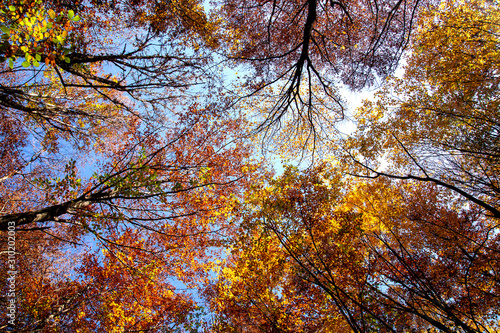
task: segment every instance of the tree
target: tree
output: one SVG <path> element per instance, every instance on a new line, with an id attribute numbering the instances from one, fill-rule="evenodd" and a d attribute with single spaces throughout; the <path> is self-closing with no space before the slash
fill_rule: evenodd
<path id="1" fill-rule="evenodd" d="M 316 331 L 321 330 L 344 331 L 349 330 L 349 324 L 336 307 L 336 301 L 346 301 L 322 289 L 323 277 L 313 275 L 317 270 L 331 264 L 331 260 L 338 260 L 338 271 L 328 273 L 343 275 L 351 283 L 356 278 L 345 273 L 352 269 L 351 260 L 362 257 L 363 253 L 338 247 L 344 242 L 357 242 L 356 234 L 361 220 L 348 213 L 328 214 L 338 202 L 337 192 L 328 189 L 323 177 L 333 180 L 340 180 L 325 166 L 314 171 L 310 170 L 302 174 L 291 168 L 267 187 L 257 187 L 248 197 L 248 203 L 243 216 L 244 220 L 238 237 L 233 242 L 230 255 L 222 268 L 219 276 L 205 292 L 215 314 L 219 316 L 213 328 L 217 331 L 259 332 L 263 331 L 276 332 Z M 342 259 L 337 255 L 344 250 L 348 250 Z M 321 256 L 315 256 L 316 251 L 322 251 Z M 311 265 L 319 265 L 311 271 Z M 347 225 L 340 225 L 344 220 Z"/>
<path id="2" fill-rule="evenodd" d="M 498 68 L 499 64 L 498 43 L 498 6 L 489 2 L 469 1 L 465 2 L 443 2 L 439 8 L 432 8 L 423 14 L 419 32 L 412 46 L 412 51 L 402 79 L 392 78 L 387 86 L 379 93 L 377 101 L 365 103 L 358 113 L 357 117 L 361 126 L 351 141 L 348 160 L 352 157 L 367 168 L 369 176 L 382 175 L 430 181 L 452 189 L 469 200 L 479 205 L 495 217 L 500 217 L 498 209 L 498 110 L 499 106 L 498 91 Z M 391 168 L 377 170 L 378 162 L 383 154 Z"/>
<path id="3" fill-rule="evenodd" d="M 1 76 L 0 101 L 5 141 L 11 152 L 1 179 L 10 186 L 9 191 L 14 192 L 15 187 L 44 189 L 46 197 L 39 201 L 51 201 L 48 209 L 58 202 L 57 212 L 42 211 L 49 217 L 25 217 L 32 211 L 43 209 L 35 204 L 29 209 L 12 207 L 4 209 L 3 230 L 9 221 L 16 221 L 16 226 L 54 218 L 76 208 L 117 195 L 117 191 L 103 194 L 98 186 L 116 187 L 121 178 L 110 185 L 100 181 L 97 174 L 89 184 L 82 184 L 77 170 L 82 164 L 69 158 L 68 154 L 97 154 L 110 161 L 102 166 L 117 173 L 108 176 L 107 182 L 128 172 L 141 169 L 144 163 L 131 169 L 127 163 L 137 163 L 141 158 L 150 163 L 187 134 L 193 127 L 197 131 L 196 122 L 203 121 L 208 130 L 211 122 L 226 116 L 213 116 L 217 106 L 199 98 L 207 107 L 198 107 L 195 101 L 185 102 L 190 95 L 189 88 L 207 77 L 202 75 L 200 66 L 208 60 L 205 56 L 186 55 L 190 46 L 203 41 L 208 45 L 209 23 L 196 2 L 181 2 L 159 9 L 160 4 L 149 4 L 122 2 L 109 4 L 75 3 L 73 9 L 68 9 L 68 5 L 57 2 L 22 1 L 10 7 L 3 17 L 19 38 L 11 36 L 12 42 L 19 41 L 33 45 L 51 41 L 44 39 L 32 41 L 28 32 L 19 32 L 26 28 L 33 34 L 39 34 L 28 29 L 32 18 L 43 26 L 52 24 L 53 29 L 75 20 L 74 8 L 85 18 L 64 38 L 65 56 L 53 57 L 41 47 L 39 62 L 49 58 L 49 62 L 38 70 L 16 66 L 11 69 L 5 66 Z M 131 42 L 127 45 L 123 40 L 113 40 L 113 34 L 101 35 L 104 30 L 109 31 L 112 23 L 117 23 L 113 28 L 120 39 L 128 37 Z M 79 203 L 74 201 L 76 193 L 85 187 L 87 197 L 79 198 Z M 239 120 L 226 118 L 222 121 L 235 127 Z M 113 143 L 118 135 L 125 138 L 125 145 Z M 173 19 L 160 24 L 158 14 Z M 165 141 L 153 138 L 157 132 L 160 137 L 166 132 Z M 58 12 L 68 13 L 68 17 L 54 16 Z M 49 181 L 56 172 L 59 180 Z M 32 147 L 28 147 L 27 140 L 32 141 Z M 33 192 L 44 195 L 44 190 Z M 171 39 L 171 35 L 177 35 L 177 39 Z M 90 195 L 94 190 L 100 194 Z"/>
<path id="4" fill-rule="evenodd" d="M 177 2 L 164 8 L 158 3 L 132 3 L 125 1 L 117 3 L 84 3 L 76 2 L 72 8 L 57 1 L 51 2 L 23 1 L 16 8 L 15 15 L 21 23 L 9 23 L 15 33 L 19 32 L 18 41 L 23 40 L 30 53 L 37 43 L 38 62 L 51 64 L 33 71 L 17 65 L 12 70 L 4 69 L 2 76 L 1 104 L 4 110 L 29 117 L 41 117 L 40 122 L 51 128 L 75 134 L 87 133 L 88 127 L 99 127 L 87 122 L 107 119 L 123 113 L 129 113 L 144 120 L 159 122 L 168 110 L 172 112 L 179 104 L 186 106 L 184 96 L 191 96 L 189 89 L 195 85 L 207 84 L 212 73 L 202 73 L 209 59 L 203 50 L 215 43 L 208 37 L 216 26 L 207 20 L 199 4 L 195 2 Z M 48 37 L 40 40 L 32 40 L 29 33 L 21 32 L 23 19 L 29 19 L 34 17 L 41 26 L 52 24 L 51 33 L 60 28 L 65 36 L 56 48 Z M 101 107 L 112 107 L 117 109 L 112 116 L 102 111 Z M 76 18 L 74 9 L 85 19 L 76 21 L 74 29 L 70 22 Z M 91 102 L 96 103 L 97 112 L 92 112 Z M 11 35 L 10 39 L 15 40 L 17 35 Z M 201 51 L 194 54 L 195 48 Z M 65 13 L 55 17 L 58 12 Z M 76 90 L 78 97 L 74 96 Z"/>
<path id="5" fill-rule="evenodd" d="M 71 314 L 91 313 L 96 310 L 86 310 L 85 306 L 99 307 L 94 302 L 131 307 L 134 299 L 130 293 L 120 296 L 119 286 L 129 285 L 124 279 L 135 274 L 151 274 L 143 267 L 153 267 L 154 263 L 161 263 L 159 275 L 137 280 L 139 290 L 159 296 L 149 284 L 154 282 L 155 288 L 170 290 L 168 279 L 176 279 L 193 288 L 209 271 L 215 247 L 232 232 L 230 215 L 243 189 L 247 187 L 257 166 L 242 162 L 250 152 L 237 134 L 242 130 L 241 120 L 224 119 L 205 110 L 192 109 L 177 125 L 178 129 L 167 134 L 162 139 L 158 133 L 147 134 L 136 131 L 114 149 L 113 158 L 87 181 L 76 179 L 76 163 L 70 163 L 67 177 L 59 180 L 42 179 L 38 185 L 46 196 L 40 195 L 38 203 L 33 196 L 31 202 L 19 204 L 15 209 L 23 211 L 3 215 L 0 222 L 5 232 L 14 222 L 18 231 L 36 232 L 60 239 L 60 247 L 69 242 L 77 247 L 83 243 L 97 242 L 90 251 L 105 250 L 115 265 L 108 268 L 106 261 L 101 265 L 100 256 L 84 262 L 81 269 L 87 276 L 75 293 L 81 293 L 83 288 L 90 299 L 79 305 L 71 302 Z M 39 311 L 35 319 L 26 323 L 59 325 L 57 318 L 70 313 L 52 308 Z M 87 318 L 106 331 L 107 325 L 125 327 L 139 327 L 130 316 L 108 321 L 96 314 Z M 124 271 L 111 281 L 103 284 L 100 270 L 109 269 L 116 272 L 119 262 L 125 266 Z M 117 299 L 109 298 L 99 301 L 93 299 L 104 292 L 103 288 L 117 283 Z M 177 300 L 188 309 L 195 310 L 188 293 L 184 296 L 168 293 L 168 301 Z M 153 319 L 182 315 L 172 306 L 173 315 L 163 313 L 146 320 L 149 328 L 162 323 Z M 24 267 L 21 274 L 29 274 L 33 270 Z M 47 238 L 40 237 L 41 247 Z M 73 316 L 69 321 L 78 326 Z M 34 186 L 33 195 L 40 189 Z M 136 259 L 125 260 L 129 255 Z M 37 327 L 27 325 L 27 330 Z M 19 241 L 25 238 L 20 234 Z"/>
<path id="6" fill-rule="evenodd" d="M 291 168 L 265 188 L 259 188 L 250 200 L 241 238 L 235 241 L 231 254 L 224 266 L 221 274 L 208 291 L 213 309 L 220 314 L 219 327 L 230 327 L 237 331 L 301 331 L 338 330 L 358 332 L 388 332 L 438 330 L 446 332 L 493 332 L 499 329 L 495 311 L 498 307 L 498 226 L 493 219 L 484 218 L 478 210 L 461 208 L 461 203 L 454 200 L 452 192 L 440 190 L 433 184 L 390 182 L 383 179 L 377 182 L 347 182 L 329 166 L 323 166 L 300 173 Z"/>
<path id="7" fill-rule="evenodd" d="M 41 22 L 55 23 L 51 13 L 74 13 L 82 18 L 63 41 L 64 56 L 47 54 L 49 48 L 37 49 L 40 55 L 38 67 L 4 63 L 0 77 L 0 137 L 8 149 L 1 157 L 0 191 L 2 248 L 7 248 L 11 228 L 16 228 L 17 308 L 15 330 L 22 331 L 78 330 L 84 325 L 90 331 L 175 329 L 192 323 L 190 317 L 198 311 L 192 293 L 179 291 L 180 285 L 193 289 L 206 278 L 219 246 L 232 231 L 230 214 L 244 191 L 260 171 L 258 163 L 250 160 L 251 149 L 243 137 L 247 125 L 243 118 L 225 113 L 216 91 L 210 88 L 209 58 L 206 53 L 213 44 L 211 29 L 215 29 L 196 1 L 153 3 L 147 2 L 77 3 L 46 2 L 27 1 L 16 4 L 16 13 L 28 13 Z M 7 329 L 9 318 L 2 317 L 0 327 Z M 6 279 L 9 265 L 5 259 L 2 270 Z M 6 307 L 10 300 L 4 293 L 1 304 Z M 69 276 L 63 275 L 66 267 L 71 267 Z M 13 31 L 18 32 L 23 29 L 13 24 Z M 37 41 L 28 40 L 35 49 Z M 68 262 L 59 268 L 57 262 Z"/>
<path id="8" fill-rule="evenodd" d="M 345 158 L 339 160 L 339 169 L 332 171 L 324 166 L 300 172 L 289 169 L 279 178 L 249 196 L 242 232 L 245 236 L 236 241 L 220 275 L 207 290 L 212 308 L 218 315 L 213 327 L 222 331 L 313 331 L 323 329 L 363 332 L 441 331 L 448 332 L 494 332 L 498 330 L 498 197 L 496 152 L 498 135 L 498 43 L 498 4 L 485 1 L 449 2 L 444 1 L 423 11 L 418 19 L 419 32 L 414 36 L 403 79 L 391 78 L 375 102 L 367 101 L 358 113 L 359 129 L 352 138 L 344 142 Z M 342 172 L 372 180 L 342 178 Z"/>
<path id="9" fill-rule="evenodd" d="M 3 54 L 2 62 L 8 59 L 10 69 L 14 68 L 14 61 L 19 57 L 24 57 L 23 67 L 28 67 L 32 64 L 37 67 L 40 66 L 40 62 L 43 54 L 46 64 L 55 64 L 55 58 L 69 62 L 69 60 L 66 56 L 71 49 L 67 48 L 67 41 L 68 33 L 75 29 L 75 22 L 80 21 L 80 17 L 75 15 L 73 10 L 65 10 L 57 13 L 51 8 L 47 10 L 41 0 L 35 1 L 3 2 L 0 11 L 0 21 L 3 34 L 0 48 Z"/>
<path id="10" fill-rule="evenodd" d="M 283 128 L 297 131 L 305 146 L 322 138 L 331 138 L 330 127 L 343 118 L 345 104 L 339 92 L 340 82 L 356 90 L 373 83 L 377 77 L 385 77 L 393 71 L 409 41 L 410 35 L 420 9 L 427 1 L 388 0 L 384 1 L 314 1 L 221 1 L 220 17 L 225 21 L 224 32 L 227 37 L 223 39 L 227 56 L 237 64 L 247 65 L 250 73 L 247 77 L 248 94 L 255 97 L 253 103 L 259 103 L 263 98 L 269 104 L 262 107 L 259 129 L 271 136 Z"/>

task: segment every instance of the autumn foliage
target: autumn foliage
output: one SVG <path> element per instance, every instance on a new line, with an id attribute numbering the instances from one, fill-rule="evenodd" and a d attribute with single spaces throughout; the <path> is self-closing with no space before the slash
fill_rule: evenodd
<path id="1" fill-rule="evenodd" d="M 0 3 L 0 291 L 0 331 L 15 332 L 496 332 L 500 330 L 499 135 L 499 9 L 497 0 L 447 1 L 419 0 L 265 1 L 251 0 L 97 1 L 21 0 Z M 378 91 L 353 111 L 343 96 L 346 90 L 359 91 L 372 86 Z M 348 120 L 355 129 L 346 134 L 343 126 Z"/>
<path id="2" fill-rule="evenodd" d="M 475 209 L 459 210 L 445 205 L 452 195 L 440 190 L 434 185 L 411 182 L 399 183 L 387 181 L 349 183 L 342 181 L 336 170 L 326 165 L 302 173 L 290 168 L 278 179 L 252 195 L 239 237 L 235 240 L 218 280 L 206 290 L 213 300 L 211 305 L 220 315 L 218 327 L 223 330 L 298 332 L 303 331 L 371 331 L 394 332 L 435 328 L 452 333 L 458 327 L 470 332 L 495 331 L 499 328 L 495 320 L 498 301 L 498 235 L 491 232 L 496 228 Z"/>

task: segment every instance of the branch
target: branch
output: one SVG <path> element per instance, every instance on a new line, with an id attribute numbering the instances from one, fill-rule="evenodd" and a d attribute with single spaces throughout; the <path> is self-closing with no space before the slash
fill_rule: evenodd
<path id="1" fill-rule="evenodd" d="M 0 231 L 7 231 L 9 226 L 13 224 L 17 227 L 33 223 L 40 222 L 55 221 L 60 216 L 72 213 L 78 209 L 100 201 L 107 200 L 115 197 L 119 190 L 114 189 L 104 193 L 103 192 L 80 196 L 79 198 L 59 204 L 33 211 L 5 215 L 0 217 Z"/>
<path id="2" fill-rule="evenodd" d="M 469 200 L 473 202 L 483 208 L 492 213 L 493 217 L 500 219 L 500 211 L 494 207 L 457 187 L 453 185 L 444 182 L 438 179 L 428 176 L 422 177 L 411 175 L 407 175 L 405 176 L 389 174 L 384 172 L 380 172 L 373 169 L 353 158 L 356 163 L 367 169 L 375 175 L 363 175 L 348 173 L 350 175 L 356 177 L 373 179 L 377 178 L 381 176 L 393 179 L 408 180 L 415 180 L 435 183 L 435 184 L 449 189 L 459 194 Z"/>

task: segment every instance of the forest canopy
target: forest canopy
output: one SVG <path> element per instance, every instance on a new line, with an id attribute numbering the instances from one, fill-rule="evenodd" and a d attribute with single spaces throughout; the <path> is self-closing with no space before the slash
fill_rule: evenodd
<path id="1" fill-rule="evenodd" d="M 0 330 L 10 332 L 500 332 L 500 93 L 500 4 L 495 0 L 318 0 L 110 1 L 18 0 L 0 2 L 0 308 Z M 353 110 L 347 97 L 368 89 L 377 91 Z"/>

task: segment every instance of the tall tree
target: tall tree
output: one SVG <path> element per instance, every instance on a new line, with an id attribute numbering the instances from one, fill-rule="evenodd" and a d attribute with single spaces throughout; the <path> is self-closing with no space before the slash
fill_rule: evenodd
<path id="1" fill-rule="evenodd" d="M 260 166 L 250 160 L 251 149 L 245 140 L 246 122 L 240 117 L 226 113 L 216 91 L 210 87 L 211 75 L 207 50 L 215 45 L 212 30 L 216 28 L 206 17 L 200 4 L 194 1 L 166 2 L 95 2 L 23 1 L 6 8 L 17 20 L 6 20 L 9 31 L 3 40 L 12 62 L 4 61 L 0 75 L 0 138 L 8 150 L 1 155 L 0 189 L 2 248 L 7 248 L 8 230 L 16 229 L 17 304 L 16 331 L 78 330 L 83 326 L 94 332 L 167 329 L 190 324 L 189 313 L 197 311 L 192 293 L 179 291 L 179 285 L 193 289 L 209 272 L 218 246 L 231 232 L 232 220 L 229 215 Z M 37 30 L 50 25 L 61 38 L 57 42 L 40 37 Z M 2 316 L 0 327 L 7 329 L 9 318 Z M 19 23 L 28 21 L 36 27 L 30 30 Z M 2 273 L 9 271 L 7 261 L 2 261 Z M 1 304 L 6 307 L 10 300 L 4 293 Z M 70 276 L 63 274 L 70 267 Z"/>
<path id="2" fill-rule="evenodd" d="M 485 209 L 490 214 L 500 218 L 499 206 L 498 177 L 499 104 L 498 91 L 500 55 L 498 51 L 498 5 L 485 1 L 444 2 L 438 7 L 432 7 L 422 15 L 419 32 L 412 46 L 412 54 L 408 59 L 403 78 L 399 79 L 393 78 L 379 94 L 376 101 L 368 102 L 358 111 L 359 129 L 350 143 L 352 158 L 370 169 L 369 176 L 386 175 L 430 181 L 454 190 Z M 384 156 L 390 167 L 385 170 L 377 167 L 381 157 Z"/>
<path id="3" fill-rule="evenodd" d="M 241 120 L 224 119 L 207 111 L 193 108 L 176 124 L 178 129 L 165 134 L 132 132 L 122 143 L 116 145 L 111 159 L 103 164 L 97 172 L 87 180 L 78 178 L 75 162 L 69 163 L 67 176 L 62 179 L 41 179 L 31 191 L 30 200 L 16 205 L 17 212 L 3 215 L 1 222 L 5 237 L 10 226 L 17 225 L 19 243 L 30 233 L 44 234 L 60 240 L 60 246 L 72 243 L 77 250 L 82 243 L 96 244 L 87 246 L 91 260 L 81 262 L 86 277 L 74 293 L 91 293 L 91 299 L 80 304 L 71 304 L 71 314 L 94 312 L 81 307 L 86 306 L 98 307 L 92 298 L 104 292 L 103 288 L 112 283 L 123 286 L 128 275 L 149 274 L 143 266 L 149 267 L 158 262 L 159 275 L 138 280 L 137 290 L 155 294 L 147 283 L 153 283 L 157 289 L 174 290 L 167 281 L 172 278 L 193 288 L 208 273 L 215 250 L 232 231 L 230 215 L 239 199 L 242 190 L 248 187 L 258 166 L 244 162 L 250 151 L 238 135 L 242 131 Z M 69 316 L 68 311 L 58 311 L 60 305 L 56 303 L 50 309 L 38 310 L 34 320 L 17 324 L 29 331 L 44 322 L 48 328 L 59 325 L 56 319 L 62 315 Z M 104 249 L 116 266 L 121 264 L 125 267 L 114 282 L 103 283 L 98 270 L 113 269 L 100 256 L 92 253 Z M 105 331 L 107 326 L 140 327 L 129 322 L 140 319 L 119 319 L 108 321 L 92 315 L 89 319 Z M 135 296 L 129 294 L 128 298 L 121 296 L 113 300 L 112 296 L 105 301 L 115 306 L 130 307 Z M 194 310 L 189 293 L 182 297 L 174 293 L 167 297 L 184 302 L 187 308 Z M 31 275 L 32 269 L 23 266 L 19 278 Z M 160 324 L 153 317 L 146 322 L 152 327 Z M 49 240 L 45 237 L 39 237 L 40 247 Z M 171 316 L 181 316 L 173 305 Z M 7 189 L 18 177 L 14 177 L 5 184 Z M 19 295 L 23 294 L 25 288 L 19 288 Z M 67 296 L 74 300 L 81 297 Z M 50 285 L 56 281 L 44 281 Z M 30 299 L 24 301 L 30 306 Z M 27 284 L 26 289 L 34 288 Z"/>
<path id="4" fill-rule="evenodd" d="M 340 166 L 341 171 L 375 180 L 347 180 L 324 167 L 308 170 L 303 173 L 291 170 L 250 196 L 242 232 L 246 236 L 235 241 L 232 251 L 219 276 L 207 290 L 213 310 L 219 315 L 213 327 L 222 331 L 314 331 L 320 328 L 358 332 L 442 331 L 447 332 L 494 332 L 498 330 L 498 217 L 497 155 L 498 73 L 498 5 L 488 1 L 442 2 L 425 10 L 418 20 L 419 30 L 412 43 L 403 79 L 392 79 L 375 102 L 367 102 L 358 112 L 359 129 L 344 148 L 347 153 Z"/>
<path id="5" fill-rule="evenodd" d="M 258 331 L 273 331 L 280 332 L 334 330 L 361 332 L 390 332 L 436 330 L 447 332 L 493 332 L 497 330 L 498 285 L 498 226 L 493 219 L 484 218 L 478 210 L 463 208 L 452 192 L 440 190 L 432 184 L 390 182 L 383 179 L 377 182 L 345 182 L 334 169 L 324 166 L 301 173 L 289 169 L 268 187 L 262 188 L 251 198 L 241 238 L 237 240 L 219 278 L 207 291 L 213 308 L 220 316 L 215 329 L 251 332 Z"/>
<path id="6" fill-rule="evenodd" d="M 270 103 L 263 110 L 259 129 L 271 135 L 283 127 L 295 129 L 305 145 L 325 136 L 331 136 L 330 127 L 344 117 L 345 101 L 341 100 L 339 89 L 342 83 L 353 89 L 359 89 L 373 83 L 377 77 L 385 77 L 394 70 L 408 42 L 420 8 L 428 2 L 423 0 L 345 1 L 219 1 L 221 17 L 225 22 L 224 32 L 228 38 L 224 39 L 228 57 L 236 63 L 246 65 L 249 72 L 247 83 L 249 94 L 256 97 L 253 103 L 257 103 L 263 98 Z"/>

